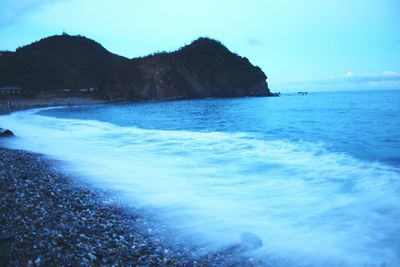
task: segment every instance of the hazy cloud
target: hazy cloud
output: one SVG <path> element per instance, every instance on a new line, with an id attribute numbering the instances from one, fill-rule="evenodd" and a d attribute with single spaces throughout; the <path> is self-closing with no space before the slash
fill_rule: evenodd
<path id="1" fill-rule="evenodd" d="M 372 82 L 393 81 L 400 81 L 400 72 L 390 71 L 383 71 L 385 72 L 377 73 L 368 73 L 354 74 L 350 72 L 345 73 L 347 74 L 350 73 L 353 75 L 349 76 L 344 76 L 343 79 L 337 79 L 338 82 L 344 82 L 359 83 Z"/>
<path id="2" fill-rule="evenodd" d="M 358 74 L 348 71 L 339 77 L 331 76 L 330 78 L 319 80 L 313 81 L 309 81 L 306 83 L 312 83 L 324 85 L 325 84 L 332 84 L 353 83 L 365 83 L 372 82 L 395 81 L 400 81 L 400 72 L 390 71 L 385 71 L 378 73 L 362 73 Z"/>
<path id="3" fill-rule="evenodd" d="M 346 73 L 341 76 L 343 77 L 352 77 L 355 75 L 351 72 L 350 71 L 346 72 Z M 330 77 L 333 78 L 335 77 Z"/>
<path id="4" fill-rule="evenodd" d="M 264 46 L 264 42 L 262 40 L 255 38 L 250 38 L 247 40 L 247 44 L 251 46 L 262 47 Z"/>
<path id="5" fill-rule="evenodd" d="M 325 79 L 316 80 L 310 81 L 289 81 L 285 84 L 292 88 L 298 88 L 327 89 L 331 88 L 336 90 L 345 89 L 366 89 L 370 88 L 379 89 L 400 89 L 400 72 L 392 71 L 385 71 L 377 73 L 356 73 L 349 71 L 340 76 L 331 76 Z"/>
<path id="6" fill-rule="evenodd" d="M 0 0 L 0 27 L 8 26 L 16 22 L 21 18 L 27 14 L 40 8 L 48 4 L 67 0 Z"/>

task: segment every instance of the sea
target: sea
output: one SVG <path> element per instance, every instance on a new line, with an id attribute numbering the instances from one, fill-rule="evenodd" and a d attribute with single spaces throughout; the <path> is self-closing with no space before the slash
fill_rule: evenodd
<path id="1" fill-rule="evenodd" d="M 305 95 L 283 94 L 279 97 L 269 97 L 138 102 L 58 107 L 21 111 L 0 117 L 0 125 L 13 131 L 18 137 L 1 142 L 10 147 L 41 153 L 58 162 L 76 177 L 95 187 L 109 189 L 124 200 L 125 205 L 151 211 L 171 233 L 200 247 L 212 250 L 224 248 L 240 243 L 242 234 L 250 232 L 262 240 L 263 246 L 248 253 L 272 266 L 360 266 L 399 267 L 400 261 L 400 90 L 385 91 L 317 92 Z"/>

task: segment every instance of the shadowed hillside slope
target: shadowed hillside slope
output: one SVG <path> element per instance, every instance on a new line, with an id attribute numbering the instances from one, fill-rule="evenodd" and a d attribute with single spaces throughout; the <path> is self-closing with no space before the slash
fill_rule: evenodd
<path id="1" fill-rule="evenodd" d="M 231 52 L 219 42 L 208 38 L 200 38 L 175 52 L 158 54 L 142 58 L 133 59 L 120 65 L 109 77 L 104 87 L 104 93 L 111 99 L 167 99 L 172 98 L 176 99 L 212 97 L 267 96 L 271 95 L 266 81 L 267 77 L 261 69 L 252 65 L 247 58 L 241 57 Z"/>

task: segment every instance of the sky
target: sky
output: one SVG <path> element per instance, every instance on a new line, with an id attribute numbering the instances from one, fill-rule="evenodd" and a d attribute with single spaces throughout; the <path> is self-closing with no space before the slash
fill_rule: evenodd
<path id="1" fill-rule="evenodd" d="M 246 57 L 266 73 L 271 90 L 277 92 L 400 89 L 400 0 L 282 0 L 278 1 L 260 0 L 203 0 L 199 1 L 179 0 L 0 0 L 0 50 L 14 50 L 18 47 L 51 35 L 60 34 L 64 31 L 72 35 L 79 34 L 95 40 L 112 52 L 130 58 L 147 55 L 156 51 L 173 51 L 201 36 L 206 36 L 219 40 L 232 51 Z"/>

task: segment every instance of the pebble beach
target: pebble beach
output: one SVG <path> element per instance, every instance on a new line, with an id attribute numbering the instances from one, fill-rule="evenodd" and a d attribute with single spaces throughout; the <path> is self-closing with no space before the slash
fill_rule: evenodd
<path id="1" fill-rule="evenodd" d="M 259 266 L 263 264 L 250 257 L 242 245 L 238 245 L 212 252 L 201 252 L 201 248 L 195 248 L 160 238 L 159 234 L 169 229 L 153 229 L 159 227 L 153 224 L 151 219 L 141 214 L 140 210 L 127 210 L 117 201 L 110 201 L 106 192 L 91 188 L 78 180 L 61 173 L 55 169 L 57 164 L 44 156 L 28 152 L 0 147 L 0 266 L 240 266 Z"/>

